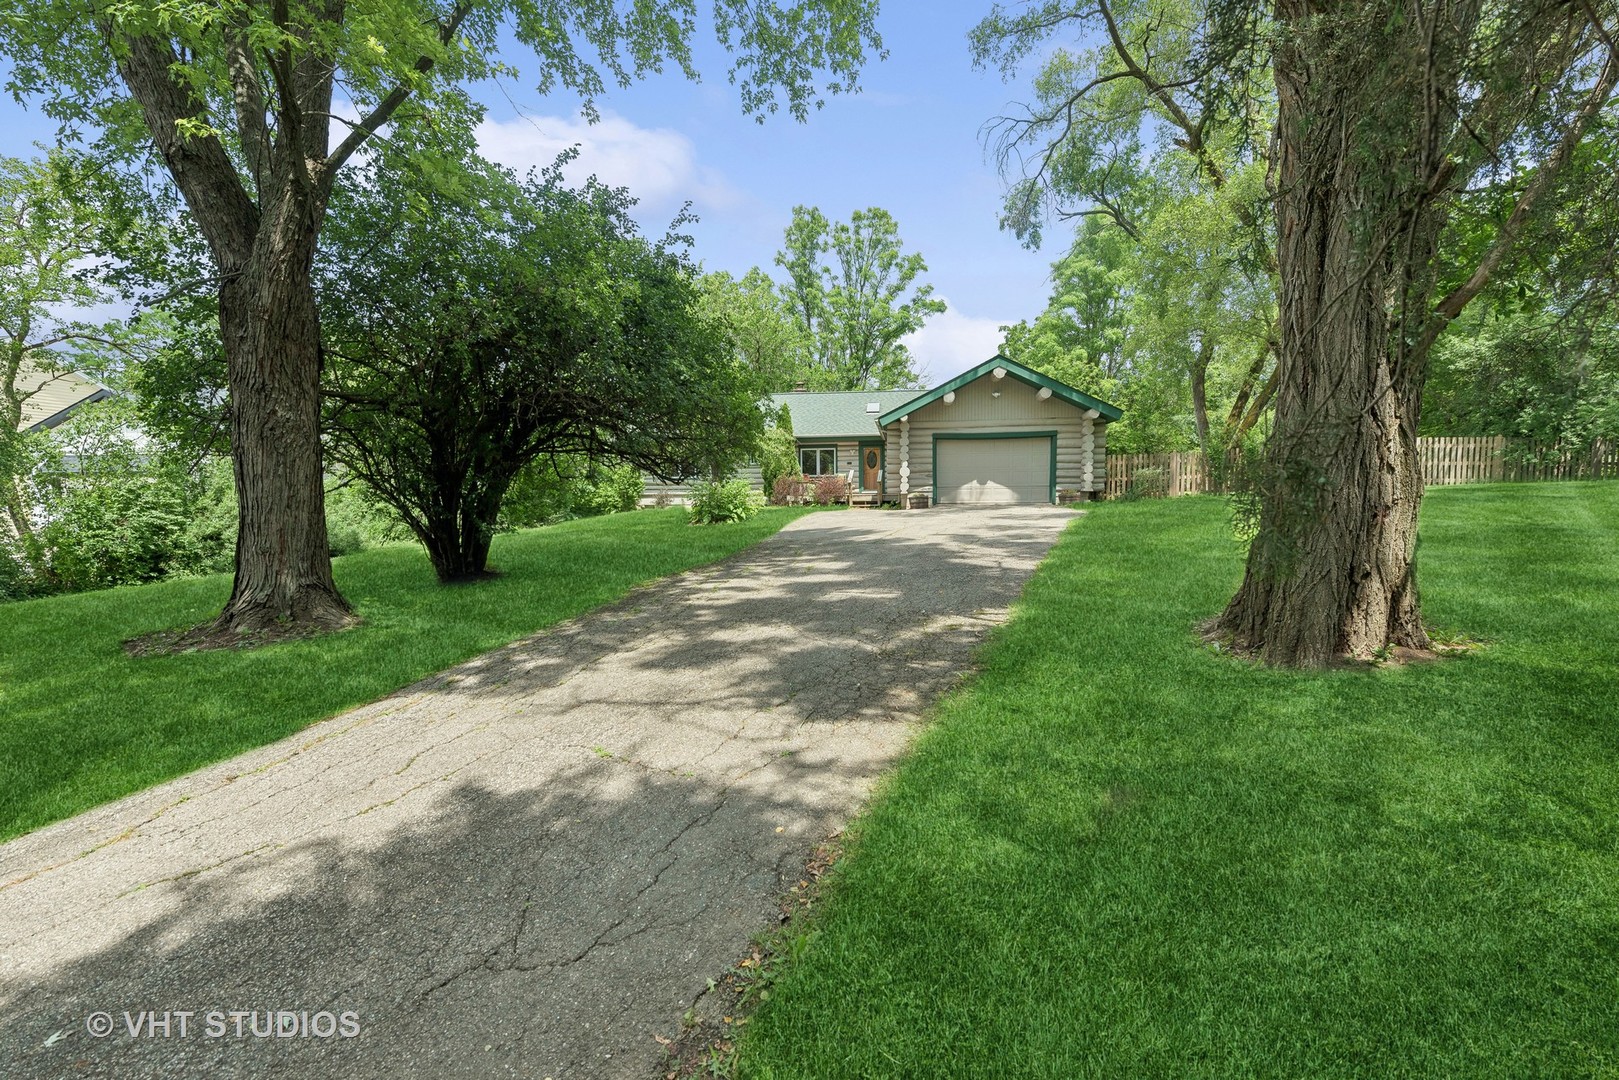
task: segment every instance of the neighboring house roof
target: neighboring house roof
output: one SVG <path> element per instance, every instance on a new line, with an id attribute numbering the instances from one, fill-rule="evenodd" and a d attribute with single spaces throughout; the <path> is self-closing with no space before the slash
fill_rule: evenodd
<path id="1" fill-rule="evenodd" d="M 868 438 L 876 436 L 878 416 L 883 412 L 904 404 L 920 392 L 915 389 L 898 390 L 814 392 L 797 392 L 770 395 L 776 405 L 788 405 L 794 437 L 799 440 L 818 438 Z"/>
<path id="2" fill-rule="evenodd" d="M 1052 395 L 1082 409 L 1094 409 L 1110 422 L 1122 418 L 1122 410 L 1024 366 L 1002 355 L 998 354 L 990 359 L 938 386 L 897 404 L 876 418 L 878 426 L 885 426 L 941 398 L 946 394 L 959 389 L 997 368 L 1004 368 L 1006 373 L 1038 388 L 1049 389 Z M 794 416 L 796 429 L 796 410 Z"/>
<path id="3" fill-rule="evenodd" d="M 43 430 L 59 426 L 77 409 L 86 404 L 112 396 L 112 391 L 97 382 L 75 372 L 46 370 L 25 360 L 16 380 L 18 391 L 27 396 L 22 406 L 19 430 Z"/>

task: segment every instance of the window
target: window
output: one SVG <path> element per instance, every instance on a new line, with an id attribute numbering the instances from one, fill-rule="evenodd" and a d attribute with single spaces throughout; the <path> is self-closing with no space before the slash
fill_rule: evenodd
<path id="1" fill-rule="evenodd" d="M 836 453 L 834 447 L 800 447 L 799 452 L 799 461 L 801 472 L 805 475 L 828 475 L 836 473 Z"/>

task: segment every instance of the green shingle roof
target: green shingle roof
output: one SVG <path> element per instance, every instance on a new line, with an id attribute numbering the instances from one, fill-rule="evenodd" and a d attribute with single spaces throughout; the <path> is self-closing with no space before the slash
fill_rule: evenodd
<path id="1" fill-rule="evenodd" d="M 924 392 L 916 389 L 839 392 L 796 392 L 770 395 L 776 405 L 788 405 L 794 434 L 797 439 L 842 437 L 855 438 L 875 437 L 878 433 L 877 420 L 879 415 L 903 405 Z M 868 410 L 868 404 L 877 404 L 876 410 Z"/>

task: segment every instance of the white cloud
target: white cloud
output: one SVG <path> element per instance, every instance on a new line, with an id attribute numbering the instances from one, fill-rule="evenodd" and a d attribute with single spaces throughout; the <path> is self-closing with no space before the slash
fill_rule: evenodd
<path id="1" fill-rule="evenodd" d="M 598 124 L 552 116 L 522 116 L 502 121 L 484 120 L 475 131 L 482 154 L 525 175 L 529 169 L 550 166 L 560 152 L 578 143 L 582 153 L 565 173 L 570 182 L 579 183 L 592 174 L 611 186 L 623 186 L 647 208 L 667 209 L 689 200 L 700 207 L 714 208 L 734 205 L 740 196 L 716 170 L 700 164 L 694 142 L 683 133 L 669 128 L 644 128 L 622 117 L 604 111 Z"/>
<path id="2" fill-rule="evenodd" d="M 976 317 L 965 314 L 947 301 L 949 306 L 944 313 L 931 317 L 921 329 L 904 338 L 904 343 L 911 352 L 924 386 L 934 386 L 994 356 L 1001 346 L 1003 337 L 999 326 L 1015 320 Z"/>

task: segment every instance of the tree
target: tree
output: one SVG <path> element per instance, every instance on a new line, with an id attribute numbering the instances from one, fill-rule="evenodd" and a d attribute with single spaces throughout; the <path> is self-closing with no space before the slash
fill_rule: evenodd
<path id="1" fill-rule="evenodd" d="M 1220 188 L 1183 190 L 1160 179 L 1128 232 L 1106 215 L 1083 216 L 1070 251 L 1052 265 L 1053 292 L 1045 310 L 1033 322 L 1006 328 L 1005 351 L 1022 362 L 1124 408 L 1125 417 L 1110 428 L 1109 447 L 1118 453 L 1135 453 L 1203 449 L 1218 463 L 1264 415 L 1270 384 L 1267 368 L 1275 316 L 1270 276 L 1261 267 L 1252 273 L 1244 256 L 1243 227 L 1231 210 L 1231 197 L 1253 181 L 1250 166 Z"/>
<path id="2" fill-rule="evenodd" d="M 97 274 L 81 266 L 127 230 L 132 219 L 112 191 L 83 160 L 60 152 L 40 161 L 0 158 L 0 508 L 25 560 L 41 573 L 40 549 L 22 487 L 32 459 L 27 436 L 19 429 L 27 402 L 69 369 L 75 350 L 111 343 L 119 329 L 92 326 L 69 316 L 110 299 L 110 290 Z"/>
<path id="3" fill-rule="evenodd" d="M 1555 4 L 1538 0 L 1470 0 L 1461 4 L 1279 0 L 1274 9 L 1241 0 L 1131 4 L 1116 10 L 1110 0 L 1081 4 L 1049 3 L 1014 19 L 998 9 L 977 31 L 981 54 L 1013 64 L 1059 27 L 1095 28 L 1106 41 L 1055 93 L 1069 104 L 1018 129 L 1056 132 L 1040 162 L 1069 162 L 1062 123 L 1083 127 L 1089 111 L 1121 86 L 1138 95 L 1137 125 L 1153 119 L 1212 177 L 1222 168 L 1211 146 L 1252 142 L 1252 87 L 1267 74 L 1275 81 L 1276 118 L 1269 157 L 1276 222 L 1279 328 L 1274 424 L 1257 490 L 1258 526 L 1241 588 L 1209 631 L 1273 662 L 1314 666 L 1344 655 L 1365 658 L 1392 646 L 1427 647 L 1413 564 L 1422 479 L 1415 445 L 1428 355 L 1436 339 L 1501 268 L 1536 215 L 1557 201 L 1561 173 L 1610 101 L 1619 72 L 1613 2 Z M 1507 194 L 1471 260 L 1454 268 L 1436 256 L 1468 193 L 1485 186 Z"/>
<path id="4" fill-rule="evenodd" d="M 773 423 L 769 425 L 760 440 L 758 454 L 763 491 L 768 496 L 773 496 L 777 480 L 783 477 L 799 476 L 801 472 L 796 440 L 793 431 L 790 409 L 785 403 L 778 409 Z"/>
<path id="5" fill-rule="evenodd" d="M 775 261 L 789 276 L 782 288 L 796 324 L 813 343 L 815 362 L 810 381 L 812 389 L 847 390 L 890 388 L 915 384 L 916 374 L 903 338 L 921 327 L 929 316 L 945 311 L 945 303 L 933 297 L 932 285 L 911 286 L 928 268 L 919 253 L 904 254 L 896 222 L 887 211 L 875 207 L 855 212 L 848 223 L 830 223 L 817 208 L 797 206 Z"/>
<path id="6" fill-rule="evenodd" d="M 700 314 L 697 275 L 671 236 L 655 244 L 637 234 L 627 193 L 594 182 L 574 191 L 561 180 L 564 159 L 522 185 L 487 163 L 465 171 L 449 191 L 416 168 L 383 155 L 334 207 L 329 260 L 320 267 L 329 361 L 326 392 L 332 456 L 361 479 L 401 516 L 424 546 L 442 582 L 483 576 L 506 493 L 521 472 L 540 457 L 626 463 L 663 477 L 721 472 L 751 453 L 763 428 L 759 386 L 730 350 L 722 332 Z"/>
<path id="7" fill-rule="evenodd" d="M 1529 441 L 1529 454 L 1592 450 L 1598 443 L 1619 444 L 1619 325 L 1612 310 L 1569 312 L 1531 295 L 1504 297 L 1494 290 L 1464 313 L 1454 331 L 1437 342 L 1425 394 L 1422 427 L 1423 435 L 1501 435 Z"/>
<path id="8" fill-rule="evenodd" d="M 705 274 L 702 279 L 704 308 L 711 318 L 728 330 L 730 339 L 740 359 L 756 373 L 768 393 L 787 392 L 801 382 L 809 382 L 815 367 L 814 340 L 794 317 L 789 304 L 773 280 L 761 268 L 753 267 L 738 280 L 724 271 Z"/>
<path id="9" fill-rule="evenodd" d="M 620 6 L 608 0 L 390 0 L 361 7 L 330 0 L 302 4 L 257 0 L 196 4 L 175 0 L 116 0 L 90 5 L 54 0 L 0 20 L 0 52 L 12 62 L 9 90 L 19 98 L 39 98 L 69 136 L 93 126 L 105 151 L 133 160 L 150 146 L 173 179 L 211 250 L 218 283 L 220 328 L 228 367 L 232 450 L 240 507 L 235 585 L 216 627 L 222 631 L 303 630 L 341 626 L 352 616 L 332 580 L 323 511 L 319 425 L 321 351 L 312 267 L 335 180 L 346 163 L 411 99 L 433 101 L 455 84 L 500 71 L 496 37 L 506 25 L 540 58 L 540 93 L 560 88 L 578 92 L 590 110 L 609 80 L 622 85 L 669 62 L 694 78 L 689 47 L 695 24 L 693 0 Z M 828 72 L 827 92 L 851 90 L 868 46 L 879 49 L 873 0 L 829 0 L 792 4 L 715 0 L 716 37 L 738 57 L 731 70 L 747 113 L 764 115 L 784 104 L 799 119 L 816 103 L 819 73 Z M 333 109 L 338 87 L 357 109 L 359 120 L 346 120 Z"/>

